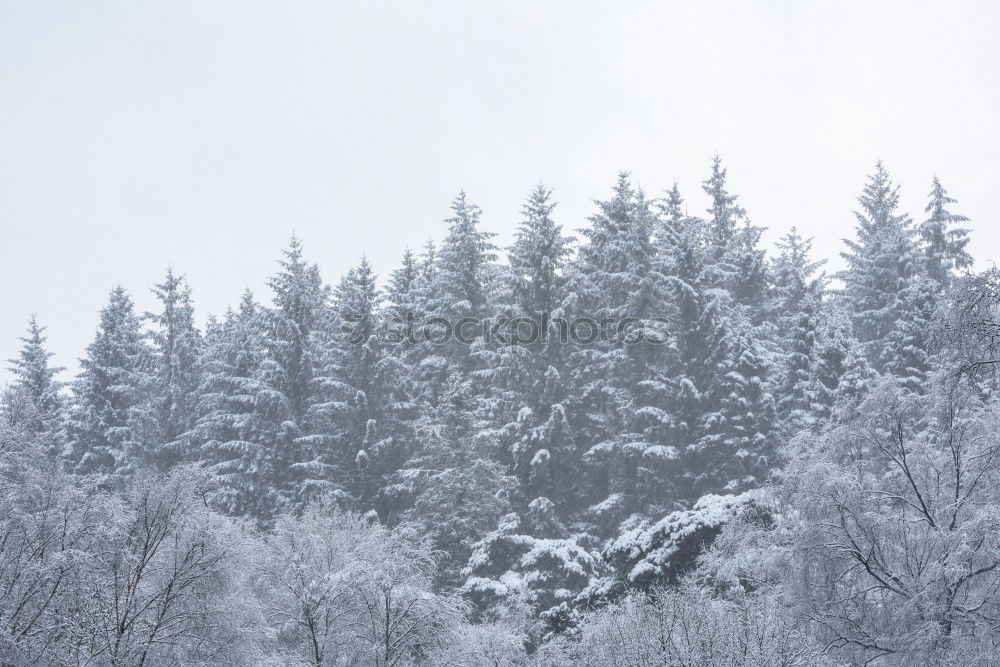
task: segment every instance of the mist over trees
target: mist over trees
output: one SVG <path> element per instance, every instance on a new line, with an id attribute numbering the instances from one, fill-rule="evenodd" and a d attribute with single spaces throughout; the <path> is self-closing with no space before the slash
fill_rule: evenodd
<path id="1" fill-rule="evenodd" d="M 193 286 L 171 269 L 154 288 L 156 312 L 139 313 L 125 288 L 113 287 L 75 379 L 63 383 L 38 320 L 31 318 L 0 407 L 0 662 L 22 665 L 692 665 L 993 664 L 1000 656 L 1000 407 L 997 403 L 1000 279 L 996 271 L 974 274 L 960 205 L 934 176 L 924 211 L 914 217 L 900 208 L 899 189 L 881 162 L 863 184 L 844 249 L 845 270 L 831 277 L 795 227 L 769 253 L 716 156 L 692 208 L 676 183 L 659 195 L 644 192 L 623 172 L 574 238 L 566 229 L 552 192 L 541 184 L 528 193 L 512 246 L 500 249 L 465 191 L 454 199 L 439 242 L 405 252 L 398 267 L 380 276 L 364 256 L 337 278 L 321 272 L 297 237 L 282 251 L 267 294 L 245 293 L 199 328 Z"/>

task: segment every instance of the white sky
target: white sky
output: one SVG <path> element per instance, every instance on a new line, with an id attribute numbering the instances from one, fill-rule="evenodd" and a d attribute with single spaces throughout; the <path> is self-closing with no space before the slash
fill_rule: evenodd
<path id="1" fill-rule="evenodd" d="M 658 193 L 678 179 L 693 213 L 706 207 L 700 185 L 717 150 L 729 168 L 730 182 L 756 223 L 770 227 L 769 242 L 794 225 L 815 238 L 818 255 L 834 259 L 853 228 L 851 207 L 875 160 L 881 157 L 903 187 L 903 204 L 917 217 L 935 172 L 973 220 L 973 253 L 983 265 L 995 259 L 1000 110 L 999 3 L 851 2 L 371 2 L 0 2 L 0 361 L 15 355 L 27 316 L 37 312 L 60 363 L 75 368 L 112 284 L 123 283 L 144 309 L 153 307 L 149 290 L 169 264 L 191 280 L 200 314 L 223 311 L 247 285 L 266 297 L 262 285 L 293 230 L 305 239 L 307 253 L 333 281 L 364 252 L 384 277 L 395 266 L 404 247 L 443 237 L 449 202 L 461 186 L 484 210 L 484 225 L 509 241 L 524 195 L 540 180 L 556 189 L 558 219 L 569 229 L 578 228 L 624 168 L 650 193 Z"/>

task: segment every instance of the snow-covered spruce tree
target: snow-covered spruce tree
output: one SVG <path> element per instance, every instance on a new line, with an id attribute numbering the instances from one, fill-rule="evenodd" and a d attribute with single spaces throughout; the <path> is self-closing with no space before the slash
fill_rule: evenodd
<path id="1" fill-rule="evenodd" d="M 628 173 L 621 173 L 610 200 L 597 202 L 598 210 L 582 233 L 586 239 L 569 271 L 568 289 L 574 294 L 568 312 L 577 325 L 570 333 L 572 341 L 566 408 L 574 435 L 585 449 L 586 479 L 590 492 L 588 515 L 596 535 L 611 536 L 616 525 L 631 513 L 669 502 L 672 494 L 669 485 L 645 486 L 639 470 L 644 458 L 661 459 L 673 456 L 662 440 L 666 415 L 662 409 L 667 391 L 662 361 L 667 351 L 660 322 L 665 313 L 664 282 L 658 266 L 653 236 L 658 222 L 643 194 L 632 187 Z"/>
<path id="2" fill-rule="evenodd" d="M 496 247 L 491 240 L 495 234 L 480 230 L 481 209 L 467 200 L 465 192 L 461 191 L 453 201 L 451 207 L 453 215 L 446 220 L 449 229 L 447 237 L 437 253 L 435 281 L 436 314 L 457 320 L 462 317 L 482 318 L 488 316 L 491 310 L 490 294 L 495 276 Z"/>
<path id="3" fill-rule="evenodd" d="M 688 465 L 687 474 L 698 494 L 722 492 L 735 493 L 763 485 L 776 465 L 776 448 L 771 434 L 775 413 L 774 397 L 769 393 L 767 376 L 769 369 L 749 328 L 734 331 L 726 372 L 720 379 L 718 406 L 705 413 L 702 437 L 695 447 Z"/>
<path id="4" fill-rule="evenodd" d="M 438 345 L 436 352 L 445 356 L 450 366 L 468 371 L 474 366 L 470 344 L 459 337 L 476 338 L 481 331 L 481 327 L 459 330 L 461 319 L 482 320 L 493 314 L 492 292 L 497 288 L 497 249 L 492 240 L 495 234 L 480 230 L 480 208 L 469 202 L 463 190 L 453 201 L 451 207 L 453 215 L 447 219 L 448 234 L 437 252 L 433 280 L 428 290 L 429 294 L 427 314 L 448 321 L 454 332 L 445 345 Z"/>
<path id="5" fill-rule="evenodd" d="M 208 327 L 197 369 L 202 379 L 198 390 L 195 425 L 185 437 L 194 445 L 193 454 L 211 473 L 217 484 L 211 496 L 213 505 L 226 513 L 252 518 L 265 525 L 273 516 L 278 503 L 276 483 L 279 477 L 276 444 L 282 436 L 282 420 L 287 413 L 284 397 L 269 386 L 265 365 L 267 357 L 263 313 L 248 290 L 243 293 L 238 309 L 229 311 L 222 323 Z"/>
<path id="6" fill-rule="evenodd" d="M 923 245 L 927 275 L 944 286 L 948 285 L 955 274 L 972 266 L 972 259 L 966 249 L 969 241 L 967 229 L 957 226 L 969 221 L 967 217 L 950 212 L 947 207 L 958 202 L 949 196 L 936 175 L 933 180 L 928 203 L 925 210 L 929 217 L 920 224 L 918 231 Z"/>
<path id="7" fill-rule="evenodd" d="M 767 321 L 771 284 L 768 263 L 760 241 L 764 229 L 751 223 L 744 208 L 738 204 L 738 196 L 729 191 L 727 181 L 727 169 L 722 166 L 720 157 L 716 154 L 713 159 L 712 174 L 702 185 L 704 191 L 709 197 L 711 204 L 708 210 L 709 239 L 715 261 L 712 265 L 712 278 L 714 285 L 727 291 L 733 303 L 744 311 L 746 317 L 756 326 Z"/>
<path id="8" fill-rule="evenodd" d="M 121 474 L 130 470 L 136 462 L 135 455 L 140 448 L 152 377 L 152 354 L 146 342 L 131 299 L 120 285 L 111 291 L 108 303 L 101 312 L 100 321 L 94 341 L 89 345 L 81 362 L 81 372 L 73 384 L 73 400 L 67 424 L 67 464 L 78 473 Z"/>
<path id="9" fill-rule="evenodd" d="M 915 391 L 921 390 L 923 381 L 931 369 L 928 337 L 932 328 L 936 309 L 941 295 L 941 284 L 925 275 L 917 275 L 910 279 L 897 298 L 899 317 L 894 327 L 881 343 L 875 365 L 884 373 L 894 376 L 901 385 Z"/>
<path id="10" fill-rule="evenodd" d="M 920 252 L 916 233 L 908 216 L 898 213 L 898 187 L 893 184 L 882 164 L 878 163 L 860 199 L 861 211 L 857 212 L 857 241 L 847 241 L 848 251 L 843 254 L 849 267 L 840 275 L 844 282 L 843 298 L 852 316 L 855 334 L 863 346 L 869 362 L 875 370 L 893 375 L 905 386 L 916 389 L 929 369 L 927 353 L 930 324 L 944 285 L 928 274 L 932 266 L 940 274 L 940 263 L 950 261 L 944 256 L 936 258 Z M 941 240 L 929 231 L 927 253 L 952 252 L 946 249 L 930 250 Z M 946 226 L 947 213 L 941 204 L 939 226 Z M 961 243 L 951 251 L 961 250 Z"/>
<path id="11" fill-rule="evenodd" d="M 432 538 L 434 547 L 445 555 L 436 578 L 436 586 L 441 589 L 454 589 L 464 581 L 460 573 L 467 562 L 474 544 L 497 525 L 497 520 L 509 510 L 509 495 L 513 481 L 498 462 L 500 451 L 499 441 L 483 419 L 484 401 L 469 381 L 463 380 L 457 372 L 450 376 L 438 406 L 428 409 L 416 425 L 420 449 L 400 474 L 415 502 L 405 517 Z"/>
<path id="12" fill-rule="evenodd" d="M 494 340 L 479 356 L 486 369 L 478 374 L 504 393 L 501 419 L 510 419 L 524 406 L 545 418 L 551 405 L 560 399 L 553 391 L 552 375 L 562 372 L 564 351 L 552 318 L 560 318 L 566 293 L 563 270 L 569 255 L 569 240 L 550 216 L 556 204 L 551 200 L 551 191 L 540 184 L 531 193 L 522 208 L 523 218 L 519 225 L 514 243 L 509 250 L 507 271 L 502 274 L 507 287 L 496 299 L 495 310 L 508 323 L 499 330 L 507 339 Z"/>
<path id="13" fill-rule="evenodd" d="M 469 202 L 463 190 L 451 203 L 452 216 L 447 219 L 448 235 L 439 249 L 429 244 L 421 260 L 411 299 L 416 320 L 411 336 L 414 344 L 404 346 L 405 359 L 411 370 L 415 399 L 437 405 L 451 372 L 468 373 L 480 366 L 473 349 L 482 344 L 483 322 L 493 314 L 493 293 L 498 283 L 497 250 L 492 241 L 493 234 L 480 229 L 481 208 Z"/>
<path id="14" fill-rule="evenodd" d="M 201 336 L 195 325 L 190 289 L 184 277 L 175 275 L 172 269 L 168 268 L 164 282 L 155 286 L 153 291 L 161 306 L 160 312 L 147 315 L 154 327 L 152 334 L 154 361 L 152 393 L 152 414 L 155 424 L 147 444 L 147 460 L 160 469 L 165 469 L 189 457 L 188 444 L 183 437 L 193 426 L 196 413 L 197 391 L 200 381 L 197 364 L 202 344 Z"/>
<path id="15" fill-rule="evenodd" d="M 861 343 L 867 346 L 869 359 L 873 360 L 878 357 L 878 345 L 892 331 L 897 319 L 904 315 L 899 306 L 899 295 L 920 271 L 921 259 L 915 242 L 913 227 L 909 216 L 899 211 L 899 187 L 893 183 L 882 163 L 878 162 L 858 201 L 861 208 L 856 212 L 856 240 L 844 239 L 848 249 L 841 253 L 848 267 L 838 275 L 844 284 L 842 295 L 852 318 L 855 335 Z"/>
<path id="16" fill-rule="evenodd" d="M 330 482 L 330 469 L 324 458 L 328 452 L 320 445 L 322 438 L 317 439 L 309 421 L 309 408 L 314 399 L 315 332 L 319 326 L 329 299 L 329 290 L 322 282 L 317 265 L 305 262 L 301 240 L 293 237 L 279 262 L 281 270 L 269 280 L 274 306 L 264 311 L 266 355 L 261 367 L 261 376 L 282 408 L 273 414 L 276 421 L 268 426 L 278 436 L 272 442 L 275 478 L 272 483 L 281 502 L 300 507 L 317 493 L 325 492 Z"/>
<path id="17" fill-rule="evenodd" d="M 549 190 L 540 184 L 532 191 L 522 209 L 523 215 L 514 244 L 509 250 L 509 290 L 504 291 L 496 310 L 510 323 L 500 331 L 511 339 L 495 341 L 478 354 L 484 367 L 475 376 L 488 382 L 483 388 L 491 394 L 491 421 L 505 424 L 499 431 L 506 453 L 504 461 L 519 480 L 513 500 L 518 512 L 523 513 L 535 498 L 546 495 L 564 517 L 576 506 L 572 499 L 577 489 L 579 459 L 569 429 L 563 404 L 566 347 L 560 339 L 557 327 L 566 293 L 562 271 L 568 258 L 569 242 L 551 216 L 554 207 Z"/>
<path id="18" fill-rule="evenodd" d="M 775 309 L 780 336 L 778 361 L 772 386 L 777 398 L 776 410 L 778 421 L 778 433 L 786 440 L 800 429 L 810 426 L 814 421 L 811 412 L 813 386 L 813 371 L 816 365 L 816 340 L 826 276 L 817 272 L 824 262 L 810 260 L 811 239 L 803 239 L 794 228 L 778 242 L 779 255 L 774 261 L 772 267 L 775 283 Z"/>
<path id="19" fill-rule="evenodd" d="M 46 442 L 45 449 L 49 455 L 56 457 L 60 454 L 62 425 L 64 402 L 60 394 L 63 384 L 55 378 L 64 368 L 50 366 L 49 361 L 53 355 L 45 346 L 45 327 L 38 324 L 36 317 L 33 315 L 29 318 L 26 336 L 20 338 L 22 345 L 17 358 L 9 360 L 9 368 L 14 380 L 13 384 L 15 389 L 24 393 L 30 399 L 32 410 L 31 428 Z"/>
<path id="20" fill-rule="evenodd" d="M 348 271 L 337 286 L 322 329 L 318 332 L 317 361 L 314 381 L 315 393 L 310 410 L 314 431 L 323 435 L 310 437 L 310 442 L 326 453 L 323 460 L 330 466 L 328 478 L 335 481 L 337 489 L 348 494 L 350 503 L 363 513 L 375 510 L 383 521 L 398 522 L 400 509 L 394 496 L 383 489 L 406 461 L 413 439 L 409 423 L 414 417 L 414 410 L 398 380 L 407 371 L 383 344 L 384 326 L 375 275 L 367 259 L 363 258 L 358 266 Z"/>
<path id="21" fill-rule="evenodd" d="M 468 565 L 463 572 L 467 578 L 462 588 L 463 594 L 473 602 L 479 619 L 502 618 L 514 604 L 526 603 L 536 621 L 527 631 L 534 647 L 551 638 L 572 628 L 579 616 L 573 600 L 587 587 L 601 567 L 599 559 L 570 535 L 555 513 L 554 505 L 545 498 L 535 498 L 522 518 L 514 512 L 502 517 L 497 528 L 475 544 Z"/>
<path id="22" fill-rule="evenodd" d="M 740 224 L 746 221 L 746 210 L 737 203 L 738 196 L 729 192 L 727 188 L 727 169 L 722 166 L 721 158 L 717 153 L 713 158 L 711 175 L 703 184 L 703 189 L 710 199 L 711 204 L 708 210 L 708 219 L 711 242 L 718 257 L 722 256 L 726 249 L 732 246 L 736 238 Z"/>
<path id="23" fill-rule="evenodd" d="M 408 247 L 404 252 L 400 266 L 391 273 L 384 291 L 384 301 L 381 305 L 383 341 L 387 346 L 385 353 L 395 358 L 402 371 L 394 381 L 409 396 L 417 396 L 420 391 L 415 365 L 418 355 L 418 335 L 422 323 L 426 321 L 436 250 L 432 242 L 427 242 L 423 255 L 417 256 Z"/>

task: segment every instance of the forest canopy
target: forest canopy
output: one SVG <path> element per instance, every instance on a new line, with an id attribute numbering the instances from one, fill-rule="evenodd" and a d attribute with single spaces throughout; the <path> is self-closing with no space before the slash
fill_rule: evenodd
<path id="1" fill-rule="evenodd" d="M 330 284 L 296 237 L 282 253 L 266 296 L 245 292 L 228 312 L 198 319 L 191 285 L 171 269 L 154 288 L 156 312 L 139 313 L 125 288 L 113 287 L 75 379 L 52 366 L 43 326 L 32 317 L 0 404 L 0 663 L 59 665 L 690 665 L 989 664 L 1000 657 L 1000 446 L 996 378 L 1000 278 L 995 270 L 973 274 L 965 216 L 935 176 L 923 211 L 913 216 L 900 208 L 899 188 L 880 162 L 864 183 L 842 253 L 845 269 L 830 276 L 794 227 L 768 252 L 717 156 L 702 187 L 710 208 L 691 213 L 677 185 L 652 197 L 622 173 L 575 238 L 562 228 L 552 191 L 539 184 L 526 199 L 513 244 L 501 250 L 480 223 L 481 210 L 462 192 L 453 200 L 441 242 L 410 252 L 382 279 L 364 257 Z"/>

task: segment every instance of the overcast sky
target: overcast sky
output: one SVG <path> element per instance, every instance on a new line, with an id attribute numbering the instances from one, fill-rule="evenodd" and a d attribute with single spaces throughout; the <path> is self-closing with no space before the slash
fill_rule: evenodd
<path id="1" fill-rule="evenodd" d="M 973 223 L 972 251 L 982 266 L 996 258 L 1000 173 L 998 3 L 697 2 L 246 2 L 29 2 L 0 0 L 0 361 L 15 355 L 27 316 L 36 312 L 62 365 L 73 367 L 95 331 L 99 310 L 116 282 L 128 287 L 142 310 L 153 307 L 149 289 L 170 265 L 191 280 L 199 313 L 222 312 L 248 285 L 266 297 L 262 285 L 294 230 L 331 281 L 365 253 L 383 276 L 395 267 L 404 248 L 442 237 L 450 200 L 461 187 L 484 209 L 483 223 L 508 243 L 524 196 L 539 180 L 556 189 L 558 221 L 577 229 L 625 168 L 648 193 L 659 193 L 677 179 L 693 213 L 707 206 L 700 185 L 717 150 L 729 168 L 730 182 L 756 223 L 769 227 L 769 243 L 794 225 L 815 238 L 818 254 L 834 260 L 854 225 L 850 209 L 874 162 L 881 157 L 902 186 L 903 204 L 915 216 L 921 214 L 931 178 L 937 173 Z"/>

